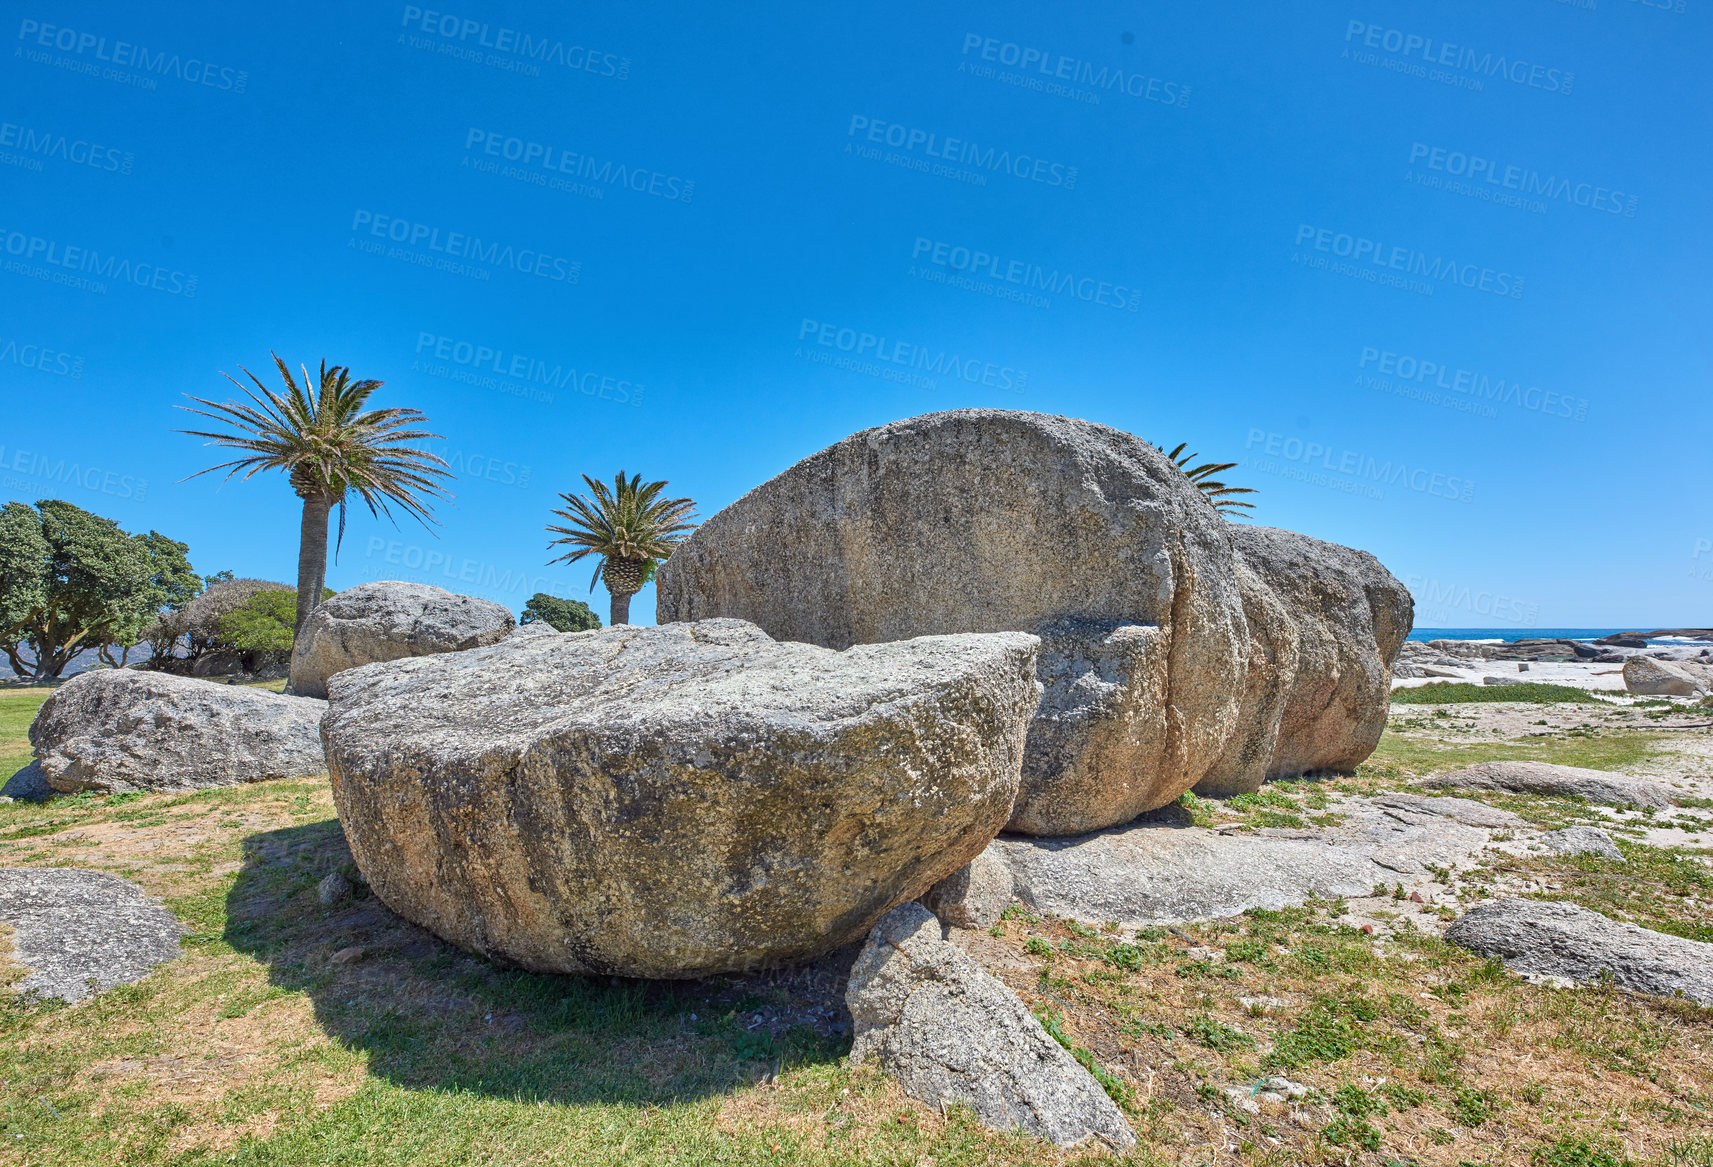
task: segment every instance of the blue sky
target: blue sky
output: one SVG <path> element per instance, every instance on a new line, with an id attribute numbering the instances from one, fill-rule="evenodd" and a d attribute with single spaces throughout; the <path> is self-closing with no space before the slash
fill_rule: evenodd
<path id="1" fill-rule="evenodd" d="M 545 564 L 554 493 L 621 468 L 667 479 L 710 513 L 789 464 L 858 429 L 946 407 L 1005 406 L 1082 416 L 1240 464 L 1230 480 L 1258 488 L 1256 520 L 1371 550 L 1418 594 L 1418 625 L 1705 625 L 1713 607 L 1708 394 L 1713 312 L 1708 276 L 1710 2 L 1617 0 L 1257 5 L 871 6 L 859 17 L 779 5 L 746 13 L 461 3 L 456 9 L 377 3 L 312 10 L 32 3 L 12 8 L 0 81 L 0 495 L 60 498 L 189 542 L 198 569 L 294 580 L 298 507 L 283 479 L 180 481 L 212 460 L 175 410 L 184 393 L 227 395 L 220 372 L 330 360 L 386 382 L 375 401 L 426 410 L 461 478 L 435 532 L 354 514 L 329 584 L 414 578 L 520 605 L 537 589 L 588 599 L 588 569 Z"/>

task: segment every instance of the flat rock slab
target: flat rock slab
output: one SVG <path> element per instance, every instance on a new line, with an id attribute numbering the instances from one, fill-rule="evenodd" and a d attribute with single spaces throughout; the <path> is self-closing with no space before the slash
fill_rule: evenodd
<path id="1" fill-rule="evenodd" d="M 999 838 L 988 850 L 1011 870 L 1016 897 L 1038 911 L 1098 925 L 1111 920 L 1127 928 L 1233 916 L 1254 908 L 1277 909 L 1319 899 L 1370 895 L 1375 886 L 1428 876 L 1430 866 L 1451 867 L 1482 851 L 1490 838 L 1487 827 L 1468 825 L 1428 807 L 1469 815 L 1480 805 L 1465 799 L 1349 798 L 1328 807 L 1344 819 L 1338 826 L 1310 829 L 1271 829 L 1239 833 L 1150 821 L 1069 839 Z"/>
<path id="2" fill-rule="evenodd" d="M 111 873 L 81 869 L 0 869 L 0 921 L 13 928 L 11 960 L 31 970 L 14 988 L 18 991 L 74 1002 L 113 986 L 140 980 L 158 965 L 177 958 L 183 928 L 170 911 L 146 896 L 135 884 Z"/>
<path id="3" fill-rule="evenodd" d="M 1620 923 L 1572 903 L 1505 898 L 1477 904 L 1447 929 L 1444 938 L 1480 955 L 1499 958 L 1514 971 L 1587 984 L 1598 983 L 1606 973 L 1621 987 L 1663 996 L 1681 995 L 1704 1005 L 1713 1005 L 1713 945 Z"/>
<path id="4" fill-rule="evenodd" d="M 906 1094 L 931 1106 L 967 1104 L 985 1125 L 998 1130 L 1022 1130 L 1066 1148 L 1093 1138 L 1124 1151 L 1136 1141 L 1125 1117 L 1087 1070 L 1042 1028 L 1020 999 L 958 947 L 942 939 L 939 921 L 920 905 L 908 903 L 879 920 L 851 971 L 846 997 L 855 1025 L 851 1064 L 873 1059 L 898 1081 Z"/>
<path id="5" fill-rule="evenodd" d="M 55 690 L 42 705 L 28 733 L 48 786 L 62 795 L 86 789 L 109 793 L 197 789 L 322 773 L 325 769 L 318 730 L 326 702 L 163 673 L 125 669 L 103 669 L 80 674 Z"/>
<path id="6" fill-rule="evenodd" d="M 980 854 L 1010 816 L 1020 780 L 1025 734 L 1039 698 L 1035 637 L 1020 633 L 947 635 L 834 650 L 774 640 L 747 621 L 720 620 L 512 638 L 486 648 L 365 666 L 334 675 L 323 733 L 335 801 L 356 862 L 378 897 L 399 914 L 462 947 L 540 971 L 684 978 L 802 962 L 864 937 L 885 911 L 924 892 Z"/>
<path id="7" fill-rule="evenodd" d="M 1406 794 L 1388 794 L 1374 797 L 1371 801 L 1377 806 L 1445 817 L 1470 826 L 1504 829 L 1528 828 L 1529 822 L 1517 814 L 1472 800 L 1452 797 L 1428 797 Z"/>
<path id="8" fill-rule="evenodd" d="M 1664 809 L 1672 805 L 1676 793 L 1662 784 L 1610 772 L 1531 761 L 1501 761 L 1481 763 L 1453 773 L 1432 778 L 1423 784 L 1442 788 L 1481 789 L 1546 796 L 1580 798 L 1591 803 L 1619 806 L 1626 805 Z"/>

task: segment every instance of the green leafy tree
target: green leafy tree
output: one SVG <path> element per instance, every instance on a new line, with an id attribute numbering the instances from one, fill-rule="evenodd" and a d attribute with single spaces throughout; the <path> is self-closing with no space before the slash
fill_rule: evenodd
<path id="1" fill-rule="evenodd" d="M 639 474 L 627 479 L 621 470 L 615 477 L 613 490 L 586 475 L 581 475 L 593 497 L 561 493 L 568 508 L 551 512 L 571 525 L 546 527 L 549 532 L 564 536 L 550 542 L 549 547 L 568 544 L 575 548 L 549 562 L 574 562 L 592 554 L 602 558 L 589 586 L 592 592 L 596 582 L 604 581 L 610 594 L 610 625 L 628 624 L 630 598 L 645 585 L 655 569 L 694 528 L 694 502 L 687 498 L 669 499 L 659 497 L 667 484 L 666 480 L 643 484 Z"/>
<path id="2" fill-rule="evenodd" d="M 1238 463 L 1191 465 L 1198 453 L 1183 453 L 1188 443 L 1181 443 L 1166 455 L 1197 487 L 1219 512 L 1226 513 L 1241 509 L 1253 509 L 1253 504 L 1228 497 L 1235 494 L 1256 493 L 1253 488 L 1233 487 L 1212 479 L 1211 475 L 1224 472 L 1235 467 Z"/>
<path id="3" fill-rule="evenodd" d="M 112 664 L 111 646 L 128 645 L 163 608 L 201 587 L 190 567 L 185 546 L 153 532 L 145 536 L 127 535 L 116 523 L 61 500 L 41 500 L 33 507 L 14 500 L 0 512 L 0 644 L 16 674 L 37 681 L 55 678 L 78 652 L 94 647 Z"/>
<path id="4" fill-rule="evenodd" d="M 198 475 L 226 469 L 226 481 L 239 474 L 244 481 L 265 470 L 284 470 L 302 503 L 295 630 L 302 628 L 325 584 L 330 514 L 338 506 L 340 544 L 344 533 L 348 495 L 354 493 L 376 515 L 391 517 L 395 505 L 427 526 L 433 523 L 432 499 L 451 497 L 441 483 L 450 476 L 441 457 L 406 444 L 442 436 L 415 427 L 428 422 L 424 413 L 406 408 L 364 410 L 368 399 L 384 382 L 371 379 L 352 381 L 347 368 L 322 364 L 318 389 L 303 365 L 301 386 L 281 358 L 273 356 L 286 387 L 284 394 L 269 390 L 247 369 L 240 368 L 256 388 L 255 392 L 228 375 L 250 401 L 219 403 L 185 394 L 202 408 L 180 407 L 228 428 L 212 431 L 183 431 L 217 445 L 243 451 L 245 456 L 198 471 Z"/>
<path id="5" fill-rule="evenodd" d="M 294 589 L 275 589 L 257 593 L 218 620 L 219 640 L 225 645 L 244 653 L 289 653 L 293 647 L 296 594 Z"/>
<path id="6" fill-rule="evenodd" d="M 586 603 L 537 592 L 525 606 L 520 620 L 521 624 L 546 623 L 559 632 L 572 632 L 596 629 L 602 627 L 598 617 Z"/>

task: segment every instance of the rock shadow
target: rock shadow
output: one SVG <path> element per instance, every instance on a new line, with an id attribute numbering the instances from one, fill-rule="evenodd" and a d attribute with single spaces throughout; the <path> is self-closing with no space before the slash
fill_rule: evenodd
<path id="1" fill-rule="evenodd" d="M 394 914 L 362 884 L 337 819 L 254 834 L 244 840 L 244 863 L 227 898 L 225 940 L 268 966 L 273 985 L 310 996 L 318 1023 L 341 1045 L 368 1053 L 370 1072 L 406 1088 L 469 1092 L 530 1102 L 656 1104 L 720 1095 L 790 1066 L 839 1060 L 849 1049 L 851 1021 L 843 996 L 856 944 L 799 968 L 689 981 L 651 981 L 602 976 L 544 975 L 508 968 L 460 950 Z M 351 889 L 331 904 L 322 904 L 318 886 L 333 871 L 346 875 Z"/>

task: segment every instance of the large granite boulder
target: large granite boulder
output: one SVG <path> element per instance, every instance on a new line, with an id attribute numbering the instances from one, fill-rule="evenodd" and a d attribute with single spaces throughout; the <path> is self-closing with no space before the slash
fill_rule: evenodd
<path id="1" fill-rule="evenodd" d="M 1066 1148 L 1094 1138 L 1122 1151 L 1136 1145 L 1127 1120 L 1100 1085 L 1042 1026 L 1015 994 L 956 946 L 942 939 L 940 923 L 919 904 L 898 907 L 879 921 L 852 968 L 846 997 L 855 1025 L 851 1063 L 873 1059 L 898 1081 L 906 1094 L 930 1105 L 966 1104 L 986 1126 L 1002 1130 L 1022 1130 Z"/>
<path id="2" fill-rule="evenodd" d="M 835 651 L 779 641 L 741 620 L 713 621 L 515 638 L 482 649 L 362 667 L 336 675 L 323 733 L 337 808 L 356 861 L 375 893 L 394 910 L 461 947 L 539 971 L 682 978 L 807 960 L 862 937 L 886 909 L 919 896 L 977 856 L 1007 821 L 1017 791 L 1026 729 L 1038 700 L 1035 638 L 1019 633 L 930 637 Z"/>
<path id="3" fill-rule="evenodd" d="M 1627 691 L 1640 695 L 1661 695 L 1692 696 L 1713 691 L 1713 668 L 1691 661 L 1660 660 L 1638 655 L 1627 657 L 1623 667 L 1623 677 Z"/>
<path id="4" fill-rule="evenodd" d="M 44 779 L 56 793 L 187 790 L 322 773 L 325 769 L 318 730 L 326 702 L 150 671 L 102 669 L 79 674 L 60 686 L 41 706 L 28 734 Z"/>
<path id="5" fill-rule="evenodd" d="M 511 634 L 516 626 L 511 612 L 500 604 L 427 585 L 398 581 L 374 581 L 338 593 L 314 609 L 295 643 L 290 666 L 289 691 L 297 695 L 326 698 L 328 678 L 342 671 L 367 664 L 441 653 L 463 651 L 496 643 Z"/>
<path id="6" fill-rule="evenodd" d="M 776 637 L 838 648 L 932 634 L 1016 630 L 1040 635 L 1043 700 L 1029 738 L 1023 786 L 1010 829 L 1038 835 L 1072 834 L 1120 823 L 1171 801 L 1209 776 L 1230 789 L 1252 789 L 1262 778 L 1355 764 L 1370 751 L 1386 712 L 1387 668 L 1409 625 L 1409 594 L 1367 555 L 1281 532 L 1245 530 L 1224 520 L 1170 458 L 1133 435 L 1087 421 L 1019 411 L 957 410 L 910 419 L 854 435 L 788 469 L 707 520 L 662 567 L 657 580 L 661 623 L 724 616 L 751 620 Z M 1304 720 L 1286 731 L 1282 757 L 1274 757 L 1288 710 Z"/>
<path id="7" fill-rule="evenodd" d="M 1713 945 L 1622 923 L 1572 903 L 1503 898 L 1477 904 L 1448 928 L 1444 939 L 1487 957 L 1501 959 L 1512 971 L 1585 984 L 1598 983 L 1607 977 L 1623 988 L 1664 996 L 1681 995 L 1701 1005 L 1713 1005 Z"/>

